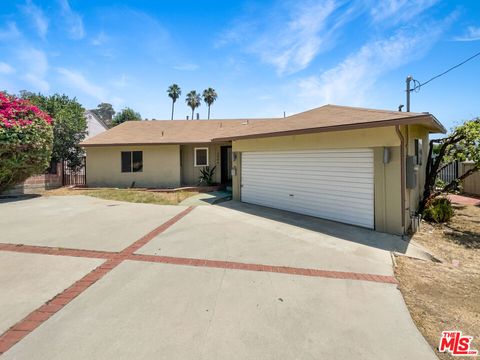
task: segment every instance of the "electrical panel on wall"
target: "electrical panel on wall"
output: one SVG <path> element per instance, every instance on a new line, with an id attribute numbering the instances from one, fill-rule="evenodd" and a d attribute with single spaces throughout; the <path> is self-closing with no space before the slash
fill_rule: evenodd
<path id="1" fill-rule="evenodd" d="M 416 156 L 411 155 L 406 157 L 406 186 L 409 190 L 410 189 L 416 188 L 417 184 L 417 161 Z"/>

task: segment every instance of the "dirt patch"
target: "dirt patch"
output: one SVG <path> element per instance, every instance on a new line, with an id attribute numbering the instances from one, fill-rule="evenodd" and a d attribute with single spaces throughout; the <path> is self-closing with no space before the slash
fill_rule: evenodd
<path id="1" fill-rule="evenodd" d="M 421 229 L 412 239 L 426 248 L 435 256 L 444 262 L 440 263 L 424 261 L 403 257 L 398 257 L 395 273 L 400 283 L 400 289 L 414 321 L 426 339 L 435 350 L 440 359 L 454 359 L 455 357 L 436 351 L 442 331 L 449 330 L 461 330 L 464 334 L 473 336 L 473 348 L 480 350 L 480 207 L 470 205 L 456 207 L 455 215 L 450 223 L 446 225 L 431 225 L 424 222 Z"/>
<path id="2" fill-rule="evenodd" d="M 198 193 L 194 192 L 184 192 L 164 193 L 150 192 L 141 190 L 123 189 L 97 189 L 85 190 L 62 188 L 46 191 L 41 195 L 46 196 L 84 195 L 110 200 L 113 200 L 140 203 L 144 203 L 166 205 L 176 205 L 185 199 Z"/>

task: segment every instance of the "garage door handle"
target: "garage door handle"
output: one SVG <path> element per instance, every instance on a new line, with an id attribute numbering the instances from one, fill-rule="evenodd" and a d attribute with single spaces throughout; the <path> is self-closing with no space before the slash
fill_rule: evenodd
<path id="1" fill-rule="evenodd" d="M 289 194 L 290 197 L 293 197 L 295 195 L 293 194 Z"/>

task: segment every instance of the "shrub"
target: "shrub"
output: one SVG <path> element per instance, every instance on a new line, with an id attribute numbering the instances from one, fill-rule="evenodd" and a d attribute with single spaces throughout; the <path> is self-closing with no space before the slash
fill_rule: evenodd
<path id="1" fill-rule="evenodd" d="M 52 145 L 53 134 L 52 129 L 52 121 L 50 116 L 40 110 L 27 101 L 9 95 L 5 93 L 0 92 L 0 193 L 10 187 L 25 180 L 30 176 L 41 173 L 47 168 L 50 160 Z"/>
<path id="2" fill-rule="evenodd" d="M 201 176 L 200 174 L 199 181 L 200 185 L 207 185 L 209 186 L 214 184 L 214 176 L 216 168 L 216 166 L 210 169 L 208 165 L 206 167 L 200 170 Z"/>
<path id="3" fill-rule="evenodd" d="M 447 222 L 454 216 L 454 211 L 452 207 L 451 202 L 448 198 L 444 197 L 439 197 L 432 200 L 427 207 L 424 212 L 424 218 L 428 221 L 438 223 L 442 223 Z"/>

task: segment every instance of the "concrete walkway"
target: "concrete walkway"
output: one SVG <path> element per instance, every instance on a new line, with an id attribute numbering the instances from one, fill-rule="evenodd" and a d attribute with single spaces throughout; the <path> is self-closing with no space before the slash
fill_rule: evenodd
<path id="1" fill-rule="evenodd" d="M 182 206 L 194 206 L 209 205 L 213 205 L 224 201 L 231 200 L 232 196 L 232 192 L 222 191 L 217 191 L 213 192 L 205 193 L 200 193 L 196 195 L 190 197 L 184 200 L 179 204 Z"/>
<path id="2" fill-rule="evenodd" d="M 13 244 L 0 243 L 0 253 L 7 261 L 0 261 L 0 303 L 4 313 L 18 314 L 7 320 L 8 325 L 17 322 L 0 336 L 1 359 L 49 360 L 62 359 L 286 359 L 437 359 L 412 322 L 391 270 L 390 248 L 405 249 L 393 238 L 366 230 L 314 219 L 295 215 L 231 202 L 222 206 L 178 207 L 173 213 L 170 207 L 158 206 L 153 215 L 159 222 L 126 246 L 121 229 L 132 226 L 145 215 L 144 211 L 118 213 L 108 200 L 89 204 L 93 212 L 102 209 L 102 217 L 92 218 L 70 244 L 77 246 L 71 250 L 45 246 L 46 237 L 30 236 L 30 246 L 20 246 L 21 238 Z M 22 256 L 59 260 L 75 269 L 69 278 L 57 275 L 47 266 L 38 269 L 33 276 L 20 272 Z M 82 237 L 95 237 L 95 231 L 103 221 L 113 221 L 119 229 L 111 234 L 122 246 L 109 244 L 109 251 L 79 250 L 78 246 L 99 247 L 91 241 L 81 241 Z M 7 209 L 12 219 L 25 213 L 21 204 L 38 215 L 23 220 L 34 229 L 39 229 L 38 221 L 45 221 L 41 214 L 46 202 L 39 198 L 7 208 L 0 204 L 0 220 Z M 83 207 L 87 199 L 73 197 L 57 202 L 55 222 L 62 229 L 62 215 Z M 28 309 L 18 313 L 21 296 L 32 298 Z M 41 284 L 42 291 L 30 291 L 33 282 Z M 55 232 L 44 229 L 50 236 L 55 237 Z M 331 230 L 324 235 L 320 229 Z M 9 278 L 18 272 L 13 282 Z M 20 318 L 36 306 L 26 317 Z M 62 271 L 70 272 L 67 265 Z"/>

